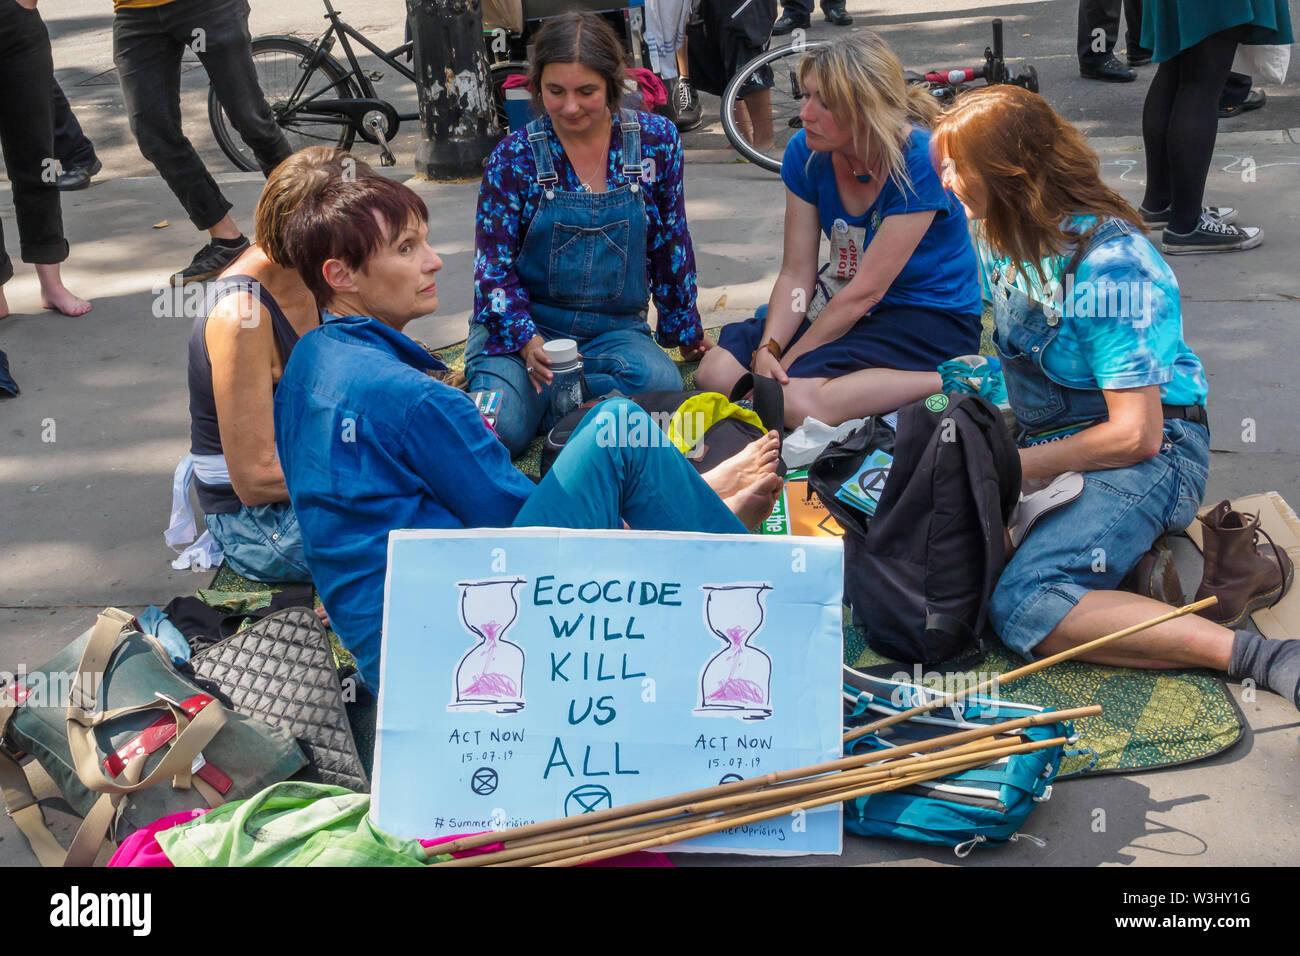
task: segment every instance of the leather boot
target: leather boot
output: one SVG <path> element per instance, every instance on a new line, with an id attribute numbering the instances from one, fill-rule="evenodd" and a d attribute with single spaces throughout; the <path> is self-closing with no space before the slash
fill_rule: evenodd
<path id="1" fill-rule="evenodd" d="M 1184 602 L 1184 593 L 1172 551 L 1165 537 L 1161 536 L 1156 540 L 1151 548 L 1139 561 L 1119 585 L 1120 589 L 1145 596 L 1174 607 L 1180 607 Z"/>
<path id="2" fill-rule="evenodd" d="M 1199 519 L 1203 526 L 1204 572 L 1196 597 L 1198 601 L 1212 595 L 1218 598 L 1218 605 L 1196 612 L 1208 619 L 1229 628 L 1237 628 L 1252 611 L 1276 605 L 1289 589 L 1294 573 L 1293 563 L 1260 526 L 1258 514 L 1254 515 L 1233 511 L 1227 499 Z M 1267 541 L 1267 547 L 1259 544 L 1261 534 Z"/>

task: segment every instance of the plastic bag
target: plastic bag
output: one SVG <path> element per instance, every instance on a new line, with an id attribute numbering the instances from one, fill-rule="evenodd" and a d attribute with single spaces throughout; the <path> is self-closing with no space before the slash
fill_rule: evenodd
<path id="1" fill-rule="evenodd" d="M 807 417 L 802 425 L 785 438 L 782 444 L 782 459 L 788 471 L 810 464 L 831 442 L 843 439 L 864 423 L 865 419 L 854 419 L 834 427 L 828 425 L 812 417 Z"/>
<path id="2" fill-rule="evenodd" d="M 1254 86 L 1273 86 L 1282 85 L 1285 81 L 1289 66 L 1291 45 L 1239 45 L 1232 67 L 1232 71 L 1250 75 Z"/>

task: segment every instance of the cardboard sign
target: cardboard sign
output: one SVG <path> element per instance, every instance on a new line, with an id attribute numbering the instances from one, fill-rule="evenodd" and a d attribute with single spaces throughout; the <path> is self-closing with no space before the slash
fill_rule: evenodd
<path id="1" fill-rule="evenodd" d="M 836 540 L 657 532 L 570 531 L 550 528 L 395 532 L 390 536 L 372 818 L 385 831 L 408 838 L 503 829 L 627 804 L 835 759 L 841 755 L 842 545 Z M 681 849 L 779 854 L 838 853 L 842 841 L 839 803 L 696 839 Z"/>
<path id="2" fill-rule="evenodd" d="M 818 497 L 808 493 L 807 469 L 789 471 L 781 496 L 769 517 L 759 527 L 756 533 L 764 535 L 785 535 L 819 537 L 843 537 L 843 529 L 822 503 Z"/>

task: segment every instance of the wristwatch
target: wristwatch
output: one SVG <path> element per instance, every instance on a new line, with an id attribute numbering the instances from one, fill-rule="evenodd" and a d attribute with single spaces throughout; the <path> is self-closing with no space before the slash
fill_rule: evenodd
<path id="1" fill-rule="evenodd" d="M 774 338 L 769 338 L 765 343 L 752 353 L 751 360 L 751 369 L 755 363 L 758 354 L 765 349 L 768 351 L 779 361 L 784 351 Z"/>

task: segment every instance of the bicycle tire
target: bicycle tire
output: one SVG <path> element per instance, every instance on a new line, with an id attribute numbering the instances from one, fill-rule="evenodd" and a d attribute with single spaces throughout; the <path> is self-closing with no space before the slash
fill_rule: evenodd
<path id="1" fill-rule="evenodd" d="M 303 68 L 315 51 L 311 44 L 290 36 L 270 36 L 254 39 L 251 44 L 252 59 L 261 89 L 294 151 L 313 145 L 329 145 L 350 149 L 356 136 L 356 130 L 346 120 L 328 121 L 318 118 L 296 116 L 289 101 Z M 261 171 L 254 155 L 231 124 L 213 88 L 209 89 L 208 101 L 209 122 L 215 138 L 223 153 L 239 169 L 245 171 Z M 360 91 L 347 77 L 349 72 L 329 54 L 320 58 L 303 87 L 306 97 L 324 93 L 327 99 L 360 98 Z M 317 72 L 326 74 L 319 83 L 315 80 Z"/>
<path id="2" fill-rule="evenodd" d="M 789 140 L 799 128 L 798 115 L 801 105 L 798 83 L 798 61 L 808 51 L 826 45 L 829 41 L 803 42 L 763 52 L 742 66 L 724 90 L 721 106 L 721 118 L 724 132 L 734 149 L 747 160 L 778 175 L 781 170 L 781 157 Z M 772 113 L 775 142 L 771 149 L 761 150 L 748 140 L 736 123 L 735 110 L 740 90 L 755 73 L 761 74 L 766 68 L 772 71 Z"/>
<path id="3" fill-rule="evenodd" d="M 504 134 L 509 134 L 509 122 L 505 109 L 504 82 L 509 76 L 519 74 L 529 74 L 531 65 L 525 61 L 506 60 L 492 63 L 489 68 L 493 99 L 500 128 Z"/>

